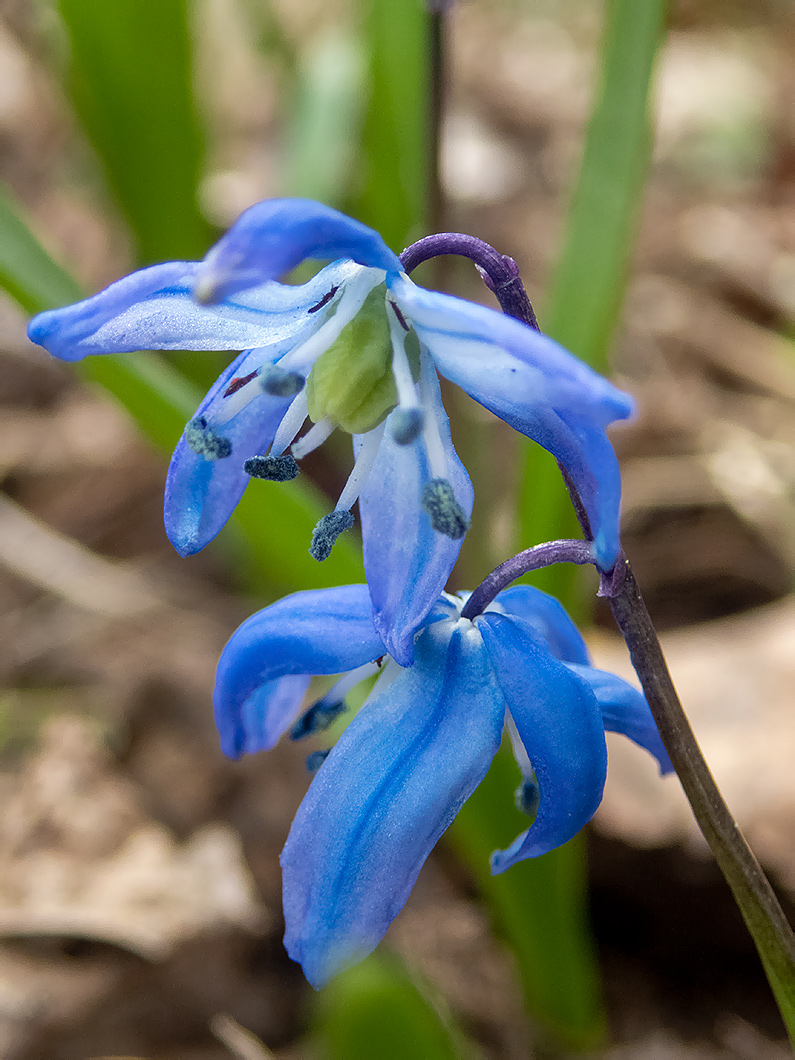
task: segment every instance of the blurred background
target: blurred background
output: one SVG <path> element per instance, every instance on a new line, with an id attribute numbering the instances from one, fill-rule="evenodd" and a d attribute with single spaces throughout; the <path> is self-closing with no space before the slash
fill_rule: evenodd
<path id="1" fill-rule="evenodd" d="M 594 1058 L 775 1058 L 790 1054 L 755 952 L 674 778 L 661 781 L 640 750 L 611 737 L 607 794 L 587 837 L 587 901 L 599 975 L 578 1042 L 539 1036 L 524 950 L 471 862 L 472 830 L 436 851 L 387 940 L 396 955 L 316 997 L 281 948 L 279 852 L 306 785 L 305 747 L 290 744 L 234 764 L 219 754 L 210 697 L 217 654 L 240 620 L 287 590 L 360 579 L 355 534 L 321 568 L 306 556 L 312 526 L 348 475 L 348 442 L 335 439 L 307 461 L 309 486 L 253 483 L 240 517 L 212 549 L 185 561 L 173 554 L 162 529 L 162 492 L 168 451 L 222 362 L 214 354 L 91 363 L 82 374 L 26 342 L 28 313 L 91 293 L 140 264 L 200 256 L 245 206 L 271 195 L 315 196 L 376 225 L 396 252 L 432 227 L 472 232 L 516 259 L 542 327 L 603 368 L 638 398 L 638 418 L 612 432 L 624 472 L 624 540 L 697 735 L 727 800 L 791 914 L 795 881 L 795 601 L 795 356 L 795 10 L 784 0 L 650 2 L 660 25 L 623 27 L 621 0 L 471 0 L 452 6 L 441 36 L 445 84 L 438 195 L 427 153 L 434 30 L 420 2 L 333 0 L 0 0 L 0 305 L 0 1017 L 0 1055 L 11 1060 L 302 1058 L 375 1056 L 364 1011 L 382 1014 L 378 1056 L 532 1058 L 587 1048 Z M 452 394 L 455 442 L 476 483 L 475 524 L 451 584 L 469 589 L 515 546 L 557 535 L 566 494 L 503 427 L 480 408 Z M 598 665 L 632 674 L 608 613 L 596 609 L 589 638 Z M 494 304 L 471 265 L 450 263 L 416 278 Z M 515 901 L 542 925 L 556 916 L 544 901 L 513 884 Z M 557 981 L 564 1006 L 580 973 L 543 972 L 541 984 Z M 559 591 L 582 616 L 587 594 L 567 576 Z M 652 102 L 654 140 L 645 140 L 645 91 Z M 512 814 L 512 779 L 499 794 Z M 595 290 L 605 316 L 588 309 Z"/>

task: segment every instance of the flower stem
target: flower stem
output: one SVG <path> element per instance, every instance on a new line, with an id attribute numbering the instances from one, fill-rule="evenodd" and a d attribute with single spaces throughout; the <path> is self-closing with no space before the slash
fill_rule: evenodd
<path id="1" fill-rule="evenodd" d="M 522 321 L 535 330 L 539 330 L 537 319 L 520 277 L 518 267 L 513 259 L 500 253 L 483 240 L 462 233 L 440 232 L 422 238 L 404 250 L 399 256 L 404 269 L 408 273 L 427 260 L 442 255 L 458 255 L 467 257 L 474 262 L 484 281 L 496 296 L 504 313 Z"/>
<path id="2" fill-rule="evenodd" d="M 792 1043 L 795 1048 L 795 937 L 771 886 L 725 803 L 700 749 L 675 689 L 655 630 L 628 561 L 622 559 L 625 566 L 623 585 L 609 601 L 617 624 L 627 644 L 632 661 L 664 743 L 698 823 L 731 890 L 758 951 Z"/>
<path id="3" fill-rule="evenodd" d="M 461 612 L 461 617 L 470 620 L 481 614 L 500 592 L 518 578 L 532 571 L 560 562 L 571 562 L 577 564 L 593 563 L 593 558 L 589 543 L 585 541 L 573 539 L 565 539 L 547 543 L 524 550 L 496 567 L 480 584 L 468 599 Z"/>

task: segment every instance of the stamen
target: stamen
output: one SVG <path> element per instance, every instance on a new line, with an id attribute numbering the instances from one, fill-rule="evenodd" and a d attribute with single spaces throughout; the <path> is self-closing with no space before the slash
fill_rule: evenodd
<path id="1" fill-rule="evenodd" d="M 323 763 L 330 753 L 330 747 L 329 749 L 317 750 L 310 753 L 306 758 L 305 763 L 307 771 L 311 774 L 315 773 L 319 770 Z"/>
<path id="2" fill-rule="evenodd" d="M 337 285 L 332 287 L 330 291 L 322 297 L 318 303 L 307 310 L 308 314 L 313 314 L 323 308 L 333 297 L 339 289 L 339 285 Z"/>
<path id="3" fill-rule="evenodd" d="M 308 413 L 306 392 L 305 388 L 296 396 L 279 424 L 271 448 L 271 456 L 279 456 L 289 447 L 299 432 Z"/>
<path id="4" fill-rule="evenodd" d="M 302 459 L 325 442 L 335 429 L 335 425 L 329 420 L 323 420 L 311 427 L 309 431 L 292 445 L 292 452 L 297 459 Z"/>
<path id="5" fill-rule="evenodd" d="M 410 328 L 400 308 L 397 303 L 390 299 L 391 306 L 400 324 L 404 331 L 408 332 Z"/>
<path id="6" fill-rule="evenodd" d="M 210 461 L 228 458 L 232 451 L 232 445 L 230 439 L 221 435 L 207 424 L 207 420 L 203 417 L 195 417 L 185 427 L 184 436 L 187 444 L 192 451 Z"/>
<path id="7" fill-rule="evenodd" d="M 522 781 L 515 793 L 515 802 L 518 809 L 532 818 L 536 816 L 539 807 L 541 795 L 536 777 L 523 742 L 520 736 L 514 720 L 510 712 L 506 712 L 506 725 L 516 760 L 522 775 Z"/>
<path id="8" fill-rule="evenodd" d="M 319 561 L 327 559 L 338 536 L 343 532 L 351 528 L 354 524 L 354 519 L 350 512 L 345 510 L 337 510 L 321 518 L 314 530 L 309 551 L 313 558 Z"/>
<path id="9" fill-rule="evenodd" d="M 428 353 L 424 350 L 421 355 L 420 380 L 420 395 L 423 408 L 428 410 L 424 424 L 423 435 L 431 473 L 435 478 L 446 478 L 447 462 L 436 416 L 433 409 L 432 396 L 434 389 L 432 375 L 435 371 Z"/>
<path id="10" fill-rule="evenodd" d="M 256 456 L 245 461 L 243 470 L 252 477 L 277 482 L 285 482 L 294 479 L 299 473 L 299 467 L 294 457 L 288 453 L 278 457 L 266 456 Z"/>
<path id="11" fill-rule="evenodd" d="M 299 373 L 287 371 L 279 364 L 268 364 L 263 367 L 260 376 L 260 385 L 262 390 L 269 395 L 284 397 L 292 396 L 300 392 L 305 383 L 305 377 Z"/>
<path id="12" fill-rule="evenodd" d="M 354 466 L 337 502 L 337 510 L 349 510 L 357 499 L 369 476 L 376 458 L 386 425 L 383 423 L 361 437 L 360 447 L 355 459 Z"/>
<path id="13" fill-rule="evenodd" d="M 325 697 L 316 703 L 303 714 L 293 726 L 290 732 L 290 739 L 294 741 L 303 739 L 318 732 L 327 730 L 333 723 L 347 708 L 344 699 L 337 699 L 331 702 Z"/>
<path id="14" fill-rule="evenodd" d="M 333 344 L 346 326 L 360 310 L 371 290 L 381 281 L 372 277 L 371 270 L 366 270 L 346 283 L 334 315 L 328 319 L 302 344 L 294 348 L 281 359 L 281 365 L 306 374 L 315 360 Z"/>
<path id="15" fill-rule="evenodd" d="M 518 809 L 530 817 L 535 817 L 539 809 L 541 796 L 539 787 L 535 780 L 529 777 L 523 779 L 521 786 L 516 789 L 515 796 L 515 803 Z"/>
<path id="16" fill-rule="evenodd" d="M 386 304 L 393 310 L 393 314 L 388 314 L 390 325 L 390 336 L 393 350 L 392 371 L 398 395 L 398 406 L 390 421 L 390 431 L 397 444 L 407 445 L 416 440 L 422 430 L 424 423 L 424 412 L 419 406 L 416 389 L 405 347 L 405 332 L 409 329 L 395 302 L 389 297 Z"/>
<path id="17" fill-rule="evenodd" d="M 464 536 L 469 528 L 469 522 L 463 509 L 457 501 L 451 484 L 447 479 L 437 478 L 425 483 L 420 503 L 430 518 L 433 529 L 455 540 Z"/>
<path id="18" fill-rule="evenodd" d="M 257 369 L 245 376 L 233 378 L 227 388 L 223 393 L 223 397 L 229 397 L 252 380 L 259 374 L 259 370 Z"/>
<path id="19" fill-rule="evenodd" d="M 408 408 L 397 407 L 392 414 L 390 422 L 390 430 L 392 437 L 397 444 L 404 446 L 413 443 L 422 432 L 425 421 L 425 411 L 418 407 Z"/>
<path id="20" fill-rule="evenodd" d="M 362 681 L 379 673 L 379 660 L 361 665 L 341 676 L 322 698 L 306 711 L 293 727 L 290 737 L 295 740 L 300 739 L 315 732 L 325 730 L 346 709 L 345 698 L 352 689 Z"/>
<path id="21" fill-rule="evenodd" d="M 534 772 L 524 744 L 520 736 L 514 720 L 510 712 L 506 711 L 505 721 L 508 734 L 510 738 L 515 758 L 522 774 L 523 780 L 534 777 Z"/>

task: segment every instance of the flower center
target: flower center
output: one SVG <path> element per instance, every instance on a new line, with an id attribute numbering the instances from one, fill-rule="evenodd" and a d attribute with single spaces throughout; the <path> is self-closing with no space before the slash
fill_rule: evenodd
<path id="1" fill-rule="evenodd" d="M 398 393 L 392 369 L 392 340 L 385 305 L 383 288 L 379 285 L 367 297 L 362 307 L 329 348 L 317 359 L 309 375 L 306 390 L 309 416 L 315 423 L 328 420 L 350 433 L 362 434 L 376 427 L 398 402 Z M 414 336 L 414 344 L 409 343 L 409 359 L 419 363 L 419 346 Z"/>

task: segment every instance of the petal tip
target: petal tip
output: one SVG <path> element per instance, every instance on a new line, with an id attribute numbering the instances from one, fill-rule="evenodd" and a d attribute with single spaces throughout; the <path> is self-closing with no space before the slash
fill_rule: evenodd
<path id="1" fill-rule="evenodd" d="M 27 326 L 27 335 L 31 342 L 45 347 L 47 339 L 53 330 L 53 311 L 45 311 L 34 316 Z"/>

